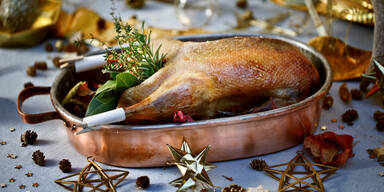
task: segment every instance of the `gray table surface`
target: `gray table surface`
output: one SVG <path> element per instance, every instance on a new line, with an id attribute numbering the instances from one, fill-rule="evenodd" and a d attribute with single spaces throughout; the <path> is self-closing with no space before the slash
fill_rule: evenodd
<path id="1" fill-rule="evenodd" d="M 6 188 L 0 188 L 1 191 L 65 191 L 60 186 L 56 185 L 53 181 L 66 175 L 60 171 L 57 165 L 62 158 L 70 159 L 75 172 L 80 171 L 87 163 L 86 158 L 80 154 L 72 147 L 67 138 L 62 121 L 56 120 L 34 125 L 25 124 L 17 114 L 16 109 L 16 101 L 18 93 L 22 90 L 25 82 L 30 81 L 39 86 L 50 86 L 54 78 L 60 71 L 49 62 L 49 71 L 39 72 L 37 76 L 32 78 L 25 75 L 25 69 L 35 61 L 42 60 L 48 60 L 47 57 L 57 55 L 57 53 L 48 53 L 44 51 L 44 43 L 32 48 L 14 49 L 0 49 L 0 141 L 6 141 L 7 145 L 0 145 L 0 183 L 8 184 Z M 319 126 L 327 126 L 329 131 L 353 135 L 358 142 L 354 147 L 355 156 L 351 159 L 324 183 L 326 191 L 347 191 L 366 192 L 383 191 L 384 178 L 377 175 L 379 171 L 384 171 L 384 167 L 380 166 L 375 160 L 369 159 L 366 149 L 380 147 L 384 140 L 384 134 L 375 130 L 375 123 L 372 116 L 375 111 L 381 109 L 381 102 L 378 96 L 360 101 L 353 101 L 347 106 L 339 99 L 337 91 L 342 82 L 334 82 L 330 92 L 336 101 L 330 110 L 322 112 Z M 238 184 L 246 188 L 261 185 L 272 191 L 277 191 L 278 183 L 263 173 L 254 171 L 249 168 L 249 163 L 253 158 L 215 163 L 219 167 L 208 172 L 214 185 L 224 187 L 230 184 Z M 139 19 L 144 19 L 146 23 L 153 26 L 178 29 L 182 28 L 176 18 L 173 6 L 152 1 L 148 1 L 144 10 L 133 10 L 124 5 L 123 1 L 117 1 L 116 5 L 123 18 L 136 14 Z M 177 190 L 167 183 L 181 175 L 175 167 L 168 168 L 146 168 L 138 169 L 126 168 L 130 173 L 128 177 L 119 187 L 117 191 L 137 191 L 135 181 L 138 176 L 146 175 L 150 177 L 151 185 L 146 191 L 173 191 Z M 277 14 L 282 11 L 292 11 L 292 16 L 281 25 L 285 26 L 303 16 L 303 12 L 298 12 L 277 6 L 270 2 L 252 1 L 251 8 L 257 18 L 266 18 Z M 348 44 L 364 49 L 371 49 L 373 36 L 372 28 L 351 23 L 348 38 Z M 225 30 L 236 24 L 233 15 L 234 1 L 226 1 L 221 2 L 221 15 L 214 20 L 206 29 L 216 31 Z M 109 12 L 110 2 L 101 0 L 87 1 L 66 1 L 65 10 L 72 10 L 79 5 L 86 5 L 101 14 L 104 18 L 109 18 Z M 29 99 L 23 107 L 26 112 L 38 113 L 53 110 L 48 96 L 40 96 Z M 295 156 L 297 150 L 303 149 L 301 144 L 297 146 L 280 152 L 256 157 L 266 160 L 268 164 L 272 165 L 286 162 Z M 336 127 L 341 124 L 340 115 L 350 108 L 355 108 L 359 113 L 359 118 L 352 127 L 345 125 L 345 129 L 341 130 Z M 37 144 L 24 147 L 20 147 L 20 135 L 28 129 L 36 131 L 39 135 Z M 333 27 L 333 35 L 340 38 L 344 39 L 349 23 L 344 21 L 335 20 Z M 46 155 L 47 165 L 43 167 L 37 166 L 31 160 L 32 153 L 37 150 L 41 150 Z M 312 31 L 296 38 L 305 42 L 316 36 L 316 31 Z M 348 81 L 348 88 L 358 88 L 358 82 Z M 6 158 L 9 153 L 17 154 L 17 159 Z M 33 177 L 25 177 L 26 172 L 33 172 Z M 41 184 L 38 188 L 31 187 L 34 182 Z M 14 168 L 18 163 L 24 167 L 19 170 Z M 330 123 L 332 118 L 337 118 L 339 123 Z M 233 181 L 226 180 L 222 175 L 232 177 Z M 22 184 L 27 185 L 24 190 L 17 188 Z M 7 181 L 11 178 L 17 179 L 13 184 Z M 257 32 L 257 29 L 251 29 L 243 32 Z M 101 164 L 103 168 L 117 168 L 110 166 Z M 10 132 L 8 128 L 16 128 L 15 132 Z M 79 4 L 68 4 L 68 2 L 74 2 Z M 321 133 L 318 129 L 315 133 Z"/>

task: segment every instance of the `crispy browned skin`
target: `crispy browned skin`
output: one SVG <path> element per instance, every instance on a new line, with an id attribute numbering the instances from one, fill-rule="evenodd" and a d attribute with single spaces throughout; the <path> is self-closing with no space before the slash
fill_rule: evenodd
<path id="1" fill-rule="evenodd" d="M 162 51 L 167 52 L 167 61 L 165 66 L 151 77 L 139 85 L 124 91 L 119 101 L 119 107 L 125 108 L 128 123 L 137 123 L 143 120 L 157 122 L 172 119 L 174 111 L 180 110 L 194 117 L 207 118 L 215 116 L 218 111 L 231 111 L 235 108 L 250 108 L 255 103 L 259 102 L 261 98 L 270 97 L 288 99 L 301 99 L 307 97 L 310 92 L 311 87 L 316 87 L 319 83 L 319 74 L 311 62 L 296 48 L 282 41 L 273 39 L 253 37 L 237 37 L 213 41 L 203 42 L 182 42 L 174 40 L 165 40 L 154 42 L 154 48 L 162 43 Z"/>

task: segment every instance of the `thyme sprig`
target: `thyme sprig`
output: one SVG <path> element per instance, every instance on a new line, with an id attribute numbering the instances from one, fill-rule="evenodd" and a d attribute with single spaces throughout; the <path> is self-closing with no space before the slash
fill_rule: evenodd
<path id="1" fill-rule="evenodd" d="M 159 54 L 160 46 L 154 51 L 151 45 L 151 31 L 147 35 L 144 30 L 144 21 L 140 31 L 137 29 L 126 23 L 123 23 L 121 17 L 116 17 L 115 15 L 111 14 L 114 22 L 115 28 L 117 34 L 115 38 L 120 48 L 119 52 L 112 48 L 111 47 L 107 48 L 106 60 L 107 62 L 104 67 L 106 72 L 128 72 L 134 75 L 138 80 L 143 81 L 148 78 L 161 68 L 162 68 L 165 62 L 165 54 Z"/>

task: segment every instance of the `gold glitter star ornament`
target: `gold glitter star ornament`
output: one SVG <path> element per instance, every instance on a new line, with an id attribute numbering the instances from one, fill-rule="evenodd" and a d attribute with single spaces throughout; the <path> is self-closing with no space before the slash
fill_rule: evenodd
<path id="1" fill-rule="evenodd" d="M 200 187 L 214 187 L 214 186 L 208 176 L 207 171 L 212 169 L 217 167 L 216 166 L 205 161 L 209 150 L 209 146 L 203 149 L 199 154 L 195 156 L 193 155 L 188 143 L 185 141 L 183 141 L 181 148 L 177 149 L 169 145 L 167 145 L 170 151 L 175 162 L 169 165 L 176 165 L 180 172 L 181 172 L 182 176 L 168 183 L 178 188 L 177 192 L 178 191 L 185 191 L 189 189 L 196 189 Z"/>

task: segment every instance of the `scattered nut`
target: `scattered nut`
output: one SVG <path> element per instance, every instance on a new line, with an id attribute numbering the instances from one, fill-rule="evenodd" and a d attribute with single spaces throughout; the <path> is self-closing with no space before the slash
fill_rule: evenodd
<path id="1" fill-rule="evenodd" d="M 54 66 L 59 68 L 61 64 L 60 64 L 59 60 L 62 59 L 61 57 L 57 56 L 53 58 L 52 61 L 52 62 Z"/>
<path id="2" fill-rule="evenodd" d="M 34 66 L 31 66 L 27 67 L 26 71 L 27 75 L 32 77 L 36 76 L 36 68 Z"/>
<path id="3" fill-rule="evenodd" d="M 363 96 L 362 90 L 361 92 L 359 89 L 352 89 L 351 91 L 351 95 L 353 100 L 362 100 Z"/>
<path id="4" fill-rule="evenodd" d="M 34 63 L 34 67 L 39 70 L 47 70 L 48 69 L 47 64 L 45 61 L 37 61 Z"/>
<path id="5" fill-rule="evenodd" d="M 247 0 L 237 0 L 236 5 L 238 7 L 242 9 L 243 9 L 247 8 L 248 2 L 247 4 Z"/>
<path id="6" fill-rule="evenodd" d="M 29 82 L 24 83 L 24 88 L 34 87 L 34 84 L 33 83 L 29 81 Z"/>
<path id="7" fill-rule="evenodd" d="M 13 132 L 17 129 L 14 128 L 9 128 L 10 132 Z"/>
<path id="8" fill-rule="evenodd" d="M 53 47 L 51 43 L 46 43 L 45 46 L 45 50 L 48 52 L 52 52 L 53 51 Z"/>

